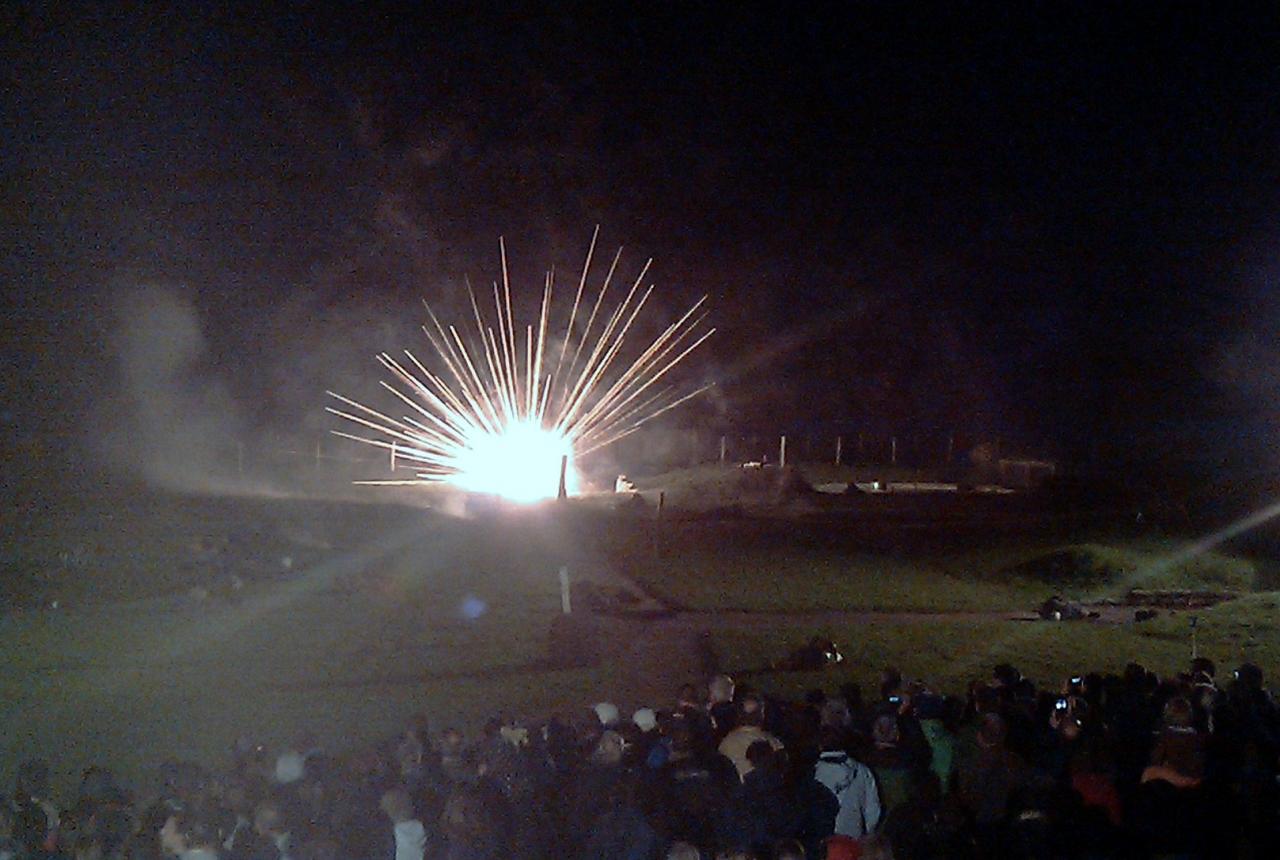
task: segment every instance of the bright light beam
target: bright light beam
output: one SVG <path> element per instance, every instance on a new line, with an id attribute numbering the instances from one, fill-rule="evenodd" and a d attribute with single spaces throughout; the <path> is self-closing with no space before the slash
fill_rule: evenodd
<path id="1" fill-rule="evenodd" d="M 552 371 L 545 375 L 555 276 L 547 272 L 537 324 L 524 325 L 523 351 L 513 311 L 505 241 L 499 241 L 503 279 L 493 284 L 494 324 L 485 317 L 468 280 L 467 287 L 479 349 L 475 351 L 453 325 L 444 325 L 428 304 L 429 325 L 421 326 L 444 372 L 433 372 L 411 352 L 404 351 L 411 368 L 384 353 L 376 357 L 400 385 L 381 384 L 413 413 L 396 418 L 333 392 L 327 392 L 346 408 L 326 407 L 326 411 L 374 433 L 374 438 L 334 430 L 335 435 L 391 451 L 417 468 L 415 479 L 360 482 L 387 485 L 448 483 L 469 491 L 501 496 L 521 503 L 553 497 L 558 490 L 561 464 L 567 459 L 566 486 L 570 493 L 577 489 L 576 460 L 631 434 L 650 421 L 706 391 L 709 384 L 690 391 L 671 384 L 654 387 L 713 334 L 715 328 L 703 328 L 705 295 L 628 362 L 622 359 L 634 324 L 654 291 L 652 285 L 640 290 L 653 260 L 648 260 L 618 306 L 600 316 L 622 252 L 615 253 L 579 335 L 574 336 L 600 229 L 595 228 Z M 594 335 L 598 318 L 603 318 L 603 328 Z"/>

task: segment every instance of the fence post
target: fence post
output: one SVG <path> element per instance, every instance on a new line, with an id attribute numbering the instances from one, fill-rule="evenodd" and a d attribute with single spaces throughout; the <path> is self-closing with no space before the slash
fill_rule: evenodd
<path id="1" fill-rule="evenodd" d="M 397 440 L 392 439 L 390 450 L 390 470 L 393 474 L 397 467 L 397 453 L 396 448 Z"/>
<path id="2" fill-rule="evenodd" d="M 572 615 L 571 592 L 568 566 L 561 566 L 559 570 L 559 580 L 561 597 L 562 615 Z"/>
<path id="3" fill-rule="evenodd" d="M 843 437 L 838 435 L 836 442 L 835 461 L 836 466 L 840 464 L 842 460 L 842 451 Z"/>
<path id="4" fill-rule="evenodd" d="M 780 437 L 779 466 L 781 468 L 785 468 L 786 464 L 787 437 L 784 435 Z"/>

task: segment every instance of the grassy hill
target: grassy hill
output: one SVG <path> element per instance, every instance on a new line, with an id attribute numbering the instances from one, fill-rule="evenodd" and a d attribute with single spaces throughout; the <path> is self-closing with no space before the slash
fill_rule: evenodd
<path id="1" fill-rule="evenodd" d="M 1143 581 L 1250 590 L 1253 562 L 1215 553 L 1160 569 L 1181 542 L 1092 535 L 1062 536 L 974 524 L 926 526 L 894 519 L 656 515 L 654 509 L 581 504 L 460 517 L 403 505 L 268 498 L 194 497 L 105 484 L 57 502 L 27 500 L 5 525 L 2 562 L 9 606 L 0 619 L 7 660 L 0 666 L 2 782 L 24 756 L 45 755 L 66 780 L 95 760 L 141 781 L 166 757 L 219 761 L 240 736 L 282 744 L 305 730 L 329 745 L 347 747 L 379 739 L 422 711 L 437 725 L 475 725 L 494 714 L 584 713 L 595 700 L 664 706 L 678 682 L 698 679 L 691 640 L 666 638 L 642 621 L 607 623 L 614 652 L 595 668 L 559 668 L 548 662 L 548 630 L 561 605 L 556 572 L 566 565 L 576 580 L 627 576 L 672 606 L 704 611 L 965 610 L 1029 609 L 1052 591 L 1115 592 Z M 1047 679 L 1088 665 L 1108 667 L 1137 657 L 1161 668 L 1180 666 L 1189 650 L 1184 620 L 1165 617 L 1141 627 L 945 621 L 908 627 L 884 621 L 828 631 L 850 658 L 837 675 L 763 672 L 749 677 L 782 691 L 849 679 L 868 683 L 884 662 L 898 662 L 910 674 L 957 685 L 1006 658 Z M 1280 656 L 1270 622 L 1275 596 L 1259 594 L 1203 613 L 1202 647 L 1226 662 L 1243 653 L 1273 661 Z M 815 632 L 803 616 L 759 624 L 748 615 L 713 639 L 724 665 L 736 670 L 762 669 Z"/>

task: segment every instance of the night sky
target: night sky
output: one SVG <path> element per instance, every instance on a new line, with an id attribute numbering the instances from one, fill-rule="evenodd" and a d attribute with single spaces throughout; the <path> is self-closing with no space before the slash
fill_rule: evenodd
<path id="1" fill-rule="evenodd" d="M 668 314 L 709 292 L 718 336 L 688 376 L 721 384 L 683 420 L 743 433 L 865 428 L 908 435 L 946 432 L 1054 457 L 1085 472 L 1153 462 L 1190 473 L 1276 474 L 1280 420 L 1280 70 L 1279 14 L 1112 4 L 788 4 L 769 11 L 649 4 L 633 15 L 598 3 L 536 17 L 496 10 L 430 18 L 369 4 L 339 14 L 309 4 L 278 13 L 199 3 L 203 9 L 13 3 L 0 10 L 5 66 L 0 174 L 0 273 L 3 289 L 6 442 L 76 444 L 129 431 L 128 416 L 147 415 L 181 433 L 202 433 L 216 413 L 219 433 L 252 434 L 330 427 L 322 411 L 326 387 L 357 393 L 377 377 L 373 352 L 419 345 L 420 299 L 457 308 L 465 274 L 484 285 L 496 275 L 500 234 L 532 301 L 548 264 L 576 274 L 595 224 L 634 272 L 647 256 Z"/>

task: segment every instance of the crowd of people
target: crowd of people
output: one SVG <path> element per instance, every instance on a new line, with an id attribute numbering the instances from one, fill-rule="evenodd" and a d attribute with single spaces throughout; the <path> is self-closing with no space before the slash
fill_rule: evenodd
<path id="1" fill-rule="evenodd" d="M 1136 663 L 1119 675 L 1083 674 L 1043 690 L 1005 664 L 958 696 L 945 696 L 886 668 L 874 693 L 847 684 L 837 692 L 810 691 L 801 701 L 778 701 L 716 675 L 702 689 L 689 684 L 663 709 L 641 707 L 628 717 L 608 701 L 537 725 L 496 718 L 470 735 L 453 728 L 434 733 L 422 717 L 378 746 L 334 753 L 304 739 L 281 751 L 240 742 L 228 766 L 215 772 L 190 763 L 160 764 L 161 788 L 154 796 L 136 797 L 100 766 L 85 771 L 77 795 L 61 806 L 50 796 L 48 767 L 38 760 L 22 763 L 11 804 L 0 804 L 0 860 L 485 860 L 535 858 L 646 860 L 846 858 L 985 858 L 1274 857 L 1280 847 L 1278 768 L 1280 717 L 1257 666 L 1245 664 L 1224 680 L 1203 657 L 1178 676 L 1162 680 Z"/>

